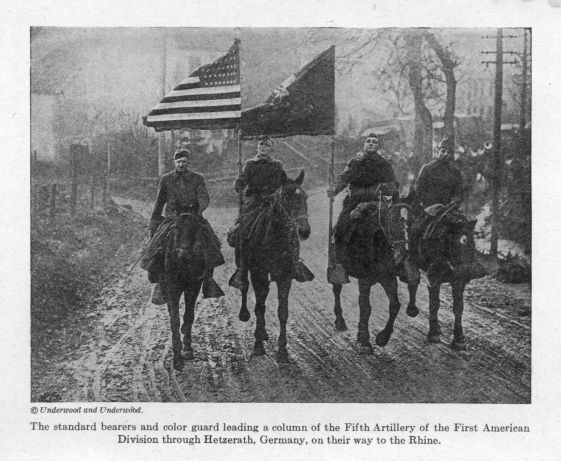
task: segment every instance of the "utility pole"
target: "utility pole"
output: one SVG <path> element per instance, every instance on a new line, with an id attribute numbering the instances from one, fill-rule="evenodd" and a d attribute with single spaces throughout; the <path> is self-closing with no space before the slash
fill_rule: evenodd
<path id="1" fill-rule="evenodd" d="M 496 47 L 496 62 L 494 110 L 494 122 L 493 141 L 494 149 L 492 165 L 493 165 L 492 198 L 491 210 L 492 214 L 491 219 L 491 237 L 490 254 L 495 257 L 498 252 L 498 236 L 497 229 L 499 206 L 499 197 L 502 165 L 501 156 L 501 136 L 502 102 L 503 78 L 503 56 L 502 29 L 499 28 L 497 32 Z"/>
<path id="2" fill-rule="evenodd" d="M 503 61 L 503 54 L 516 54 L 509 51 L 503 52 L 503 31 L 500 27 L 497 31 L 495 52 L 483 52 L 483 54 L 496 54 L 496 61 L 483 61 L 484 64 L 495 64 L 495 87 L 494 110 L 493 145 L 492 172 L 492 191 L 491 214 L 491 232 L 490 255 L 497 256 L 498 252 L 498 236 L 497 229 L 500 201 L 499 202 L 502 171 L 501 138 L 502 112 L 503 72 L 503 64 L 515 64 L 517 61 Z"/>
<path id="3" fill-rule="evenodd" d="M 526 131 L 526 113 L 527 91 L 528 58 L 528 30 L 524 28 L 524 42 L 522 56 L 522 85 L 521 92 L 520 115 L 518 145 L 518 157 L 520 158 L 525 147 Z"/>
<path id="4" fill-rule="evenodd" d="M 165 132 L 160 132 L 158 140 L 158 174 L 161 178 L 166 172 L 166 160 L 167 154 L 165 146 Z M 162 67 L 161 99 L 165 98 L 166 86 L 166 65 L 167 43 L 167 38 L 164 31 L 163 40 Z"/>

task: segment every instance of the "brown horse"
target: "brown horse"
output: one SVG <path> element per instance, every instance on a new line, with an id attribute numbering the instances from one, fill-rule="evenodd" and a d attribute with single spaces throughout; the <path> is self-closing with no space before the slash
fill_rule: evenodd
<path id="1" fill-rule="evenodd" d="M 262 217 L 259 225 L 255 219 L 252 225 L 246 226 L 261 230 L 253 232 L 249 229 L 245 230 L 242 246 L 242 261 L 243 269 L 242 304 L 239 314 L 240 321 L 249 321 L 250 315 L 247 305 L 247 295 L 249 284 L 247 273 L 249 272 L 256 300 L 254 312 L 256 316 L 255 340 L 253 354 L 257 356 L 265 355 L 264 341 L 269 339 L 266 329 L 265 319 L 266 301 L 269 291 L 270 279 L 276 282 L 278 294 L 278 316 L 280 327 L 277 356 L 277 362 L 288 362 L 286 323 L 288 318 L 288 302 L 292 279 L 299 277 L 298 271 L 299 239 L 304 240 L 308 238 L 310 233 L 307 211 L 307 195 L 301 187 L 304 179 L 304 170 L 296 180 L 290 180 L 276 193 L 258 202 L 254 207 L 255 214 Z"/>
<path id="2" fill-rule="evenodd" d="M 204 279 L 212 268 L 209 266 L 208 255 L 208 243 L 201 220 L 197 215 L 185 213 L 177 217 L 168 234 L 165 252 L 165 282 L 161 284 L 163 293 L 166 300 L 171 324 L 173 355 L 173 365 L 175 369 L 181 369 L 185 359 L 190 360 L 194 358 L 191 340 L 191 335 L 196 301 Z M 180 329 L 179 302 L 182 294 L 184 295 L 185 309 L 183 320 L 183 324 Z M 180 333 L 183 333 L 183 348 L 182 346 Z"/>
<path id="3" fill-rule="evenodd" d="M 474 227 L 477 220 L 468 220 L 465 215 L 456 210 L 454 205 L 442 206 L 433 218 L 421 217 L 424 221 L 420 227 L 423 235 L 419 235 L 412 251 L 412 255 L 420 267 L 427 275 L 429 296 L 429 323 L 428 342 L 433 343 L 440 343 L 441 330 L 438 318 L 438 313 L 440 306 L 440 288 L 442 283 L 450 283 L 452 289 L 454 321 L 452 348 L 458 350 L 466 350 L 466 345 L 462 322 L 464 304 L 463 297 L 465 288 L 471 279 L 479 278 L 485 275 L 485 270 L 475 259 Z M 414 306 L 418 283 L 408 285 L 410 302 Z"/>
<path id="4" fill-rule="evenodd" d="M 351 224 L 345 227 L 344 236 L 335 234 L 337 238 L 345 238 L 344 254 L 338 258 L 349 275 L 358 279 L 359 289 L 359 303 L 360 315 L 357 338 L 363 354 L 373 354 L 373 349 L 370 342 L 369 323 L 371 312 L 370 295 L 371 287 L 377 283 L 381 284 L 389 300 L 389 317 L 383 330 L 376 335 L 377 346 L 386 346 L 392 334 L 394 323 L 400 308 L 397 284 L 395 255 L 405 250 L 405 230 L 400 211 L 404 208 L 409 209 L 409 205 L 403 203 L 379 200 L 359 204 L 350 214 Z M 343 316 L 340 297 L 343 285 L 333 284 L 333 291 L 335 298 L 334 312 L 336 329 L 342 331 L 347 329 Z"/>

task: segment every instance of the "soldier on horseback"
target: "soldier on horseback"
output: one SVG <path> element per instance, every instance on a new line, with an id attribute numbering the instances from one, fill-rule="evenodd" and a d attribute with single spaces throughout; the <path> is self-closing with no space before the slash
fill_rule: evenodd
<path id="1" fill-rule="evenodd" d="M 328 197 L 334 197 L 348 186 L 350 191 L 343 201 L 343 207 L 333 233 L 335 248 L 335 255 L 337 262 L 345 266 L 344 262 L 348 259 L 348 239 L 351 234 L 351 227 L 353 223 L 351 219 L 351 213 L 359 204 L 378 200 L 380 195 L 397 198 L 399 193 L 399 184 L 397 180 L 391 163 L 382 156 L 378 151 L 380 144 L 380 140 L 374 133 L 366 135 L 362 151 L 348 162 L 344 170 L 337 178 L 334 185 L 327 190 Z M 394 245 L 394 255 L 396 270 L 401 272 L 407 255 L 402 245 Z"/>
<path id="2" fill-rule="evenodd" d="M 470 220 L 458 210 L 464 196 L 464 187 L 461 172 L 453 163 L 454 145 L 449 139 L 444 138 L 439 145 L 439 155 L 437 159 L 423 166 L 420 171 L 415 186 L 416 203 L 411 234 L 411 253 L 416 264 L 426 273 L 429 296 L 429 325 L 428 340 L 431 344 L 440 342 L 441 330 L 438 318 L 440 303 L 439 293 L 442 283 L 449 283 L 452 289 L 452 309 L 455 317 L 451 348 L 465 351 L 466 346 L 462 323 L 464 291 L 468 281 L 485 276 L 486 272 L 483 266 L 477 261 L 474 236 L 475 220 Z M 408 315 L 415 316 L 418 312 L 414 302 L 419 283 L 408 283 L 409 299 Z"/>
<path id="3" fill-rule="evenodd" d="M 224 294 L 213 279 L 213 268 L 225 263 L 220 248 L 221 244 L 210 224 L 201 214 L 209 205 L 210 200 L 203 175 L 192 171 L 189 167 L 191 152 L 186 149 L 178 149 L 174 155 L 175 170 L 161 177 L 155 205 L 151 217 L 149 229 L 151 239 L 142 260 L 142 267 L 149 272 L 149 280 L 154 283 L 160 282 L 163 271 L 163 253 L 167 237 L 175 219 L 185 212 L 198 216 L 204 231 L 207 245 L 207 269 L 203 284 L 203 294 L 204 298 L 218 297 Z M 165 206 L 165 217 L 161 217 Z"/>
<path id="4" fill-rule="evenodd" d="M 241 205 L 239 218 L 228 234 L 228 243 L 236 249 L 236 271 L 229 281 L 230 285 L 241 290 L 241 306 L 238 318 L 242 321 L 249 321 L 250 315 L 247 305 L 247 295 L 249 287 L 249 274 L 255 297 L 255 339 L 253 354 L 257 356 L 265 354 L 264 341 L 270 339 L 266 330 L 265 312 L 270 283 L 274 281 L 277 286 L 277 314 L 279 325 L 277 360 L 282 363 L 288 362 L 287 339 L 287 323 L 289 311 L 289 295 L 293 279 L 300 282 L 313 280 L 313 275 L 300 260 L 300 239 L 305 240 L 310 236 L 307 208 L 307 196 L 302 187 L 305 174 L 303 170 L 296 179 L 288 178 L 281 162 L 273 158 L 273 143 L 270 138 L 264 137 L 259 140 L 256 156 L 245 163 L 234 185 L 236 190 L 241 195 L 245 190 L 245 199 Z"/>

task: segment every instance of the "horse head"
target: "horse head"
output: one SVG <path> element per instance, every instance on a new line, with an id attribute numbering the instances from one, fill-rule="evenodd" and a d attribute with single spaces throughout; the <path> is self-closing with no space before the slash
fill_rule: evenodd
<path id="1" fill-rule="evenodd" d="M 472 266 L 474 261 L 476 248 L 475 249 L 474 230 L 477 220 L 471 220 L 463 219 L 458 221 L 448 223 L 449 231 L 447 236 L 449 252 L 449 261 L 456 276 L 464 276 L 466 272 L 466 268 Z"/>
<path id="2" fill-rule="evenodd" d="M 485 274 L 485 270 L 476 260 L 475 256 L 476 252 L 474 235 L 474 231 L 476 220 L 469 220 L 461 213 L 457 211 L 452 211 L 441 217 L 432 231 L 430 239 L 433 243 L 432 247 L 433 252 L 429 254 L 429 259 L 435 271 L 441 273 L 444 279 L 462 279 L 468 281 L 472 279 L 481 277 Z"/>
<path id="3" fill-rule="evenodd" d="M 282 188 L 281 196 L 285 206 L 290 215 L 294 218 L 298 231 L 298 235 L 301 240 L 305 240 L 309 237 L 311 230 L 308 219 L 307 202 L 307 195 L 301 186 L 303 182 L 305 174 L 303 170 L 295 180 L 289 178 L 287 182 Z"/>
<path id="4" fill-rule="evenodd" d="M 196 214 L 185 213 L 180 215 L 177 219 L 169 240 L 166 255 L 166 268 L 169 275 L 174 275 L 177 280 L 188 278 L 192 278 L 201 279 L 205 275 L 207 268 L 207 250 L 202 225 L 200 219 Z"/>

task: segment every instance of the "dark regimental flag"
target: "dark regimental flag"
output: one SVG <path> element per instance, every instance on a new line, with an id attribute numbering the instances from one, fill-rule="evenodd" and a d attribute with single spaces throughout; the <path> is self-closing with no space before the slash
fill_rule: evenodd
<path id="1" fill-rule="evenodd" d="M 157 104 L 143 120 L 144 124 L 153 128 L 157 131 L 161 131 L 186 128 L 203 129 L 217 129 L 234 128 L 239 126 L 241 115 L 241 99 L 239 53 L 239 40 L 236 39 L 234 43 L 227 53 L 210 64 L 200 66 L 186 79 L 177 86 Z"/>
<path id="2" fill-rule="evenodd" d="M 331 46 L 296 73 L 283 82 L 263 104 L 257 107 L 242 111 L 241 131 L 243 139 L 249 139 L 264 135 L 268 135 L 272 137 L 285 137 L 293 135 L 304 135 L 335 134 L 335 103 L 334 99 L 335 81 L 334 63 L 335 59 L 335 47 Z"/>

